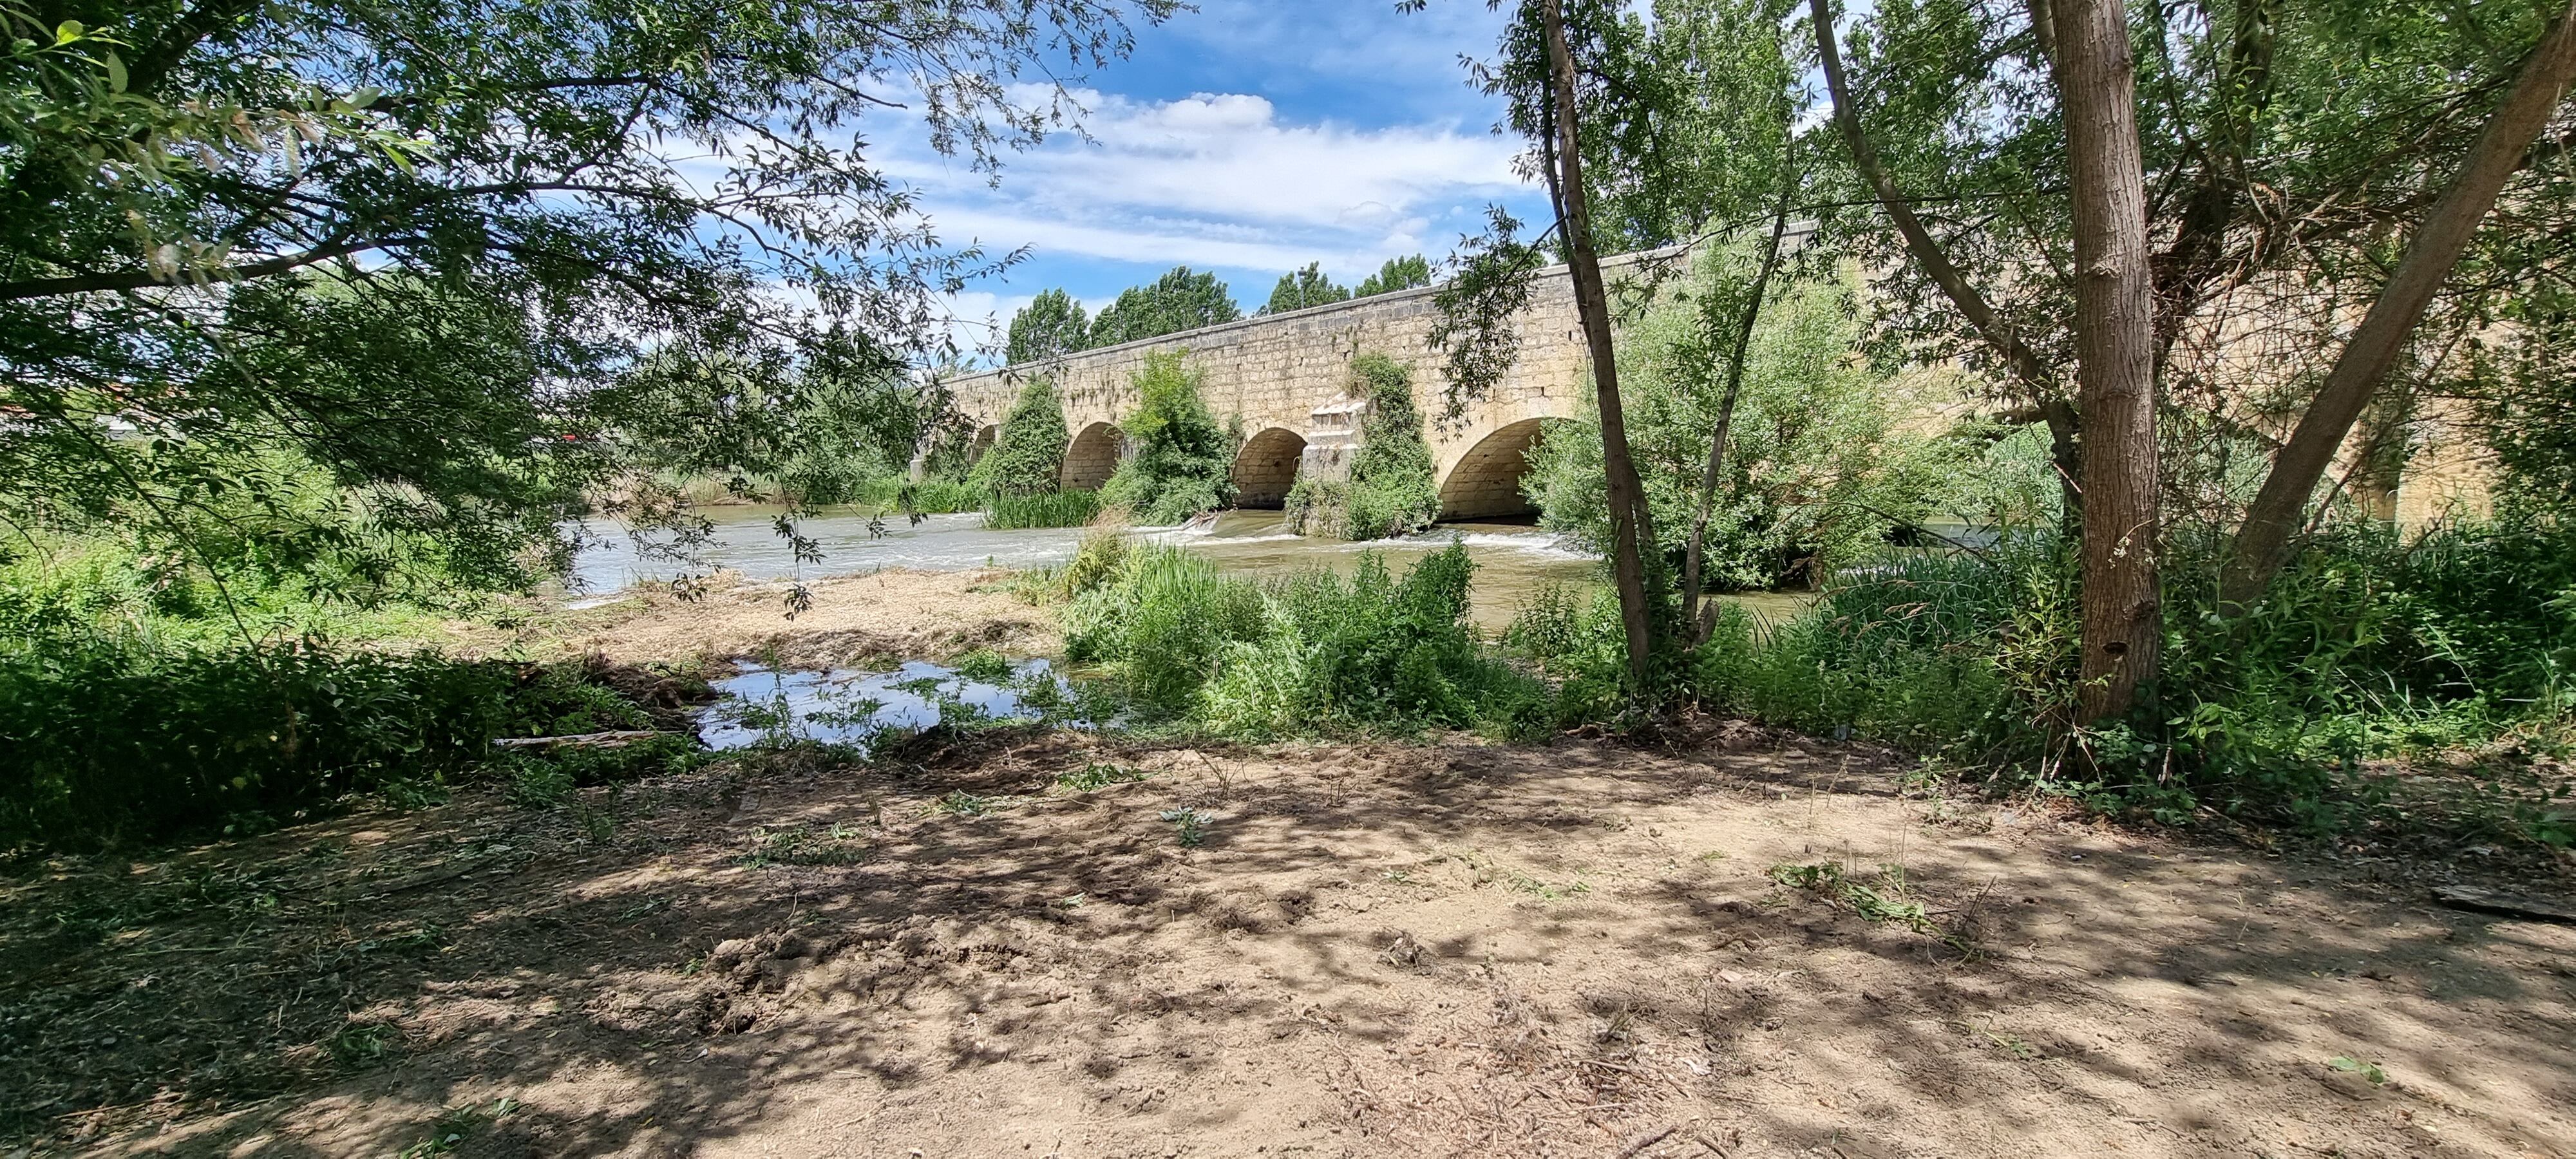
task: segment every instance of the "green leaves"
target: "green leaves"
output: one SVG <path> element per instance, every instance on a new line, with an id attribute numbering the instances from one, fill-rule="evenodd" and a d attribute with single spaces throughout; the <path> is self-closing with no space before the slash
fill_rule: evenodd
<path id="1" fill-rule="evenodd" d="M 1281 276 L 1263 310 L 1266 314 L 1276 314 L 1310 307 L 1347 301 L 1353 296 L 1351 291 L 1331 281 L 1329 277 L 1321 273 L 1319 263 L 1311 263 L 1306 268 Z"/>
<path id="2" fill-rule="evenodd" d="M 1232 469 L 1234 441 L 1220 428 L 1201 395 L 1201 372 L 1176 351 L 1154 351 L 1133 378 L 1141 403 L 1123 425 L 1137 445 L 1135 453 L 1120 464 L 1101 492 L 1103 505 L 1127 508 L 1139 521 L 1170 526 L 1226 505 L 1233 497 Z"/>
<path id="3" fill-rule="evenodd" d="M 1008 365 L 1026 365 L 1041 362 L 1086 349 L 1089 345 L 1090 331 L 1081 305 L 1062 289 L 1051 288 L 1038 293 L 1030 304 L 1014 314 L 1010 324 L 1005 358 Z"/>
<path id="4" fill-rule="evenodd" d="M 563 559 L 557 531 L 614 477 L 714 463 L 726 473 L 783 478 L 809 498 L 846 491 L 860 457 L 910 451 L 938 397 L 878 388 L 952 356 L 935 295 L 1016 259 L 937 243 L 911 194 L 890 184 L 857 150 L 888 115 L 921 116 L 936 143 L 985 168 L 1078 112 L 1056 85 L 1127 50 L 1129 21 L 1171 15 L 1173 0 L 906 0 L 861 6 L 790 0 L 785 8 L 502 0 L 463 8 L 432 0 L 348 9 L 336 1 L 243 5 L 231 16 L 133 0 L 82 10 L 83 22 L 36 21 L 24 0 L 0 6 L 0 410 L 22 417 L 0 429 L 0 518 L 185 522 L 189 502 L 248 463 L 288 461 L 332 478 L 345 505 L 264 512 L 286 523 L 425 537 L 465 564 L 434 578 L 523 582 L 517 561 Z M 732 358 L 750 389 L 686 389 L 647 353 Z M 683 523 L 679 505 L 645 487 L 619 493 L 620 515 Z M 102 423 L 138 429 L 143 440 L 101 439 Z M 897 92 L 915 113 L 887 113 Z"/>
<path id="5" fill-rule="evenodd" d="M 1238 320 L 1243 316 L 1224 284 L 1210 274 L 1179 265 L 1150 285 L 1124 290 L 1112 305 L 1103 309 L 1093 321 L 1088 346 L 1094 348 L 1147 339 Z"/>

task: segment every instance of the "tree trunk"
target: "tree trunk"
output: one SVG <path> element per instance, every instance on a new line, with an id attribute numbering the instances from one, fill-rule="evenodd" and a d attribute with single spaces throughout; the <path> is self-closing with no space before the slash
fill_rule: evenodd
<path id="1" fill-rule="evenodd" d="M 2444 196 L 2431 208 L 2385 288 L 2341 352 L 2327 379 L 2276 458 L 2237 535 L 2221 587 L 2221 608 L 2239 611 L 2258 599 L 2289 558 L 2293 539 L 2315 487 L 2487 213 L 2576 78 L 2576 0 L 2570 2 L 2541 39 L 2511 90 L 2492 114 Z"/>
<path id="2" fill-rule="evenodd" d="M 2115 0 L 2054 0 L 2054 18 L 2073 210 L 2079 403 L 2083 418 L 2082 653 L 2078 724 L 2126 716 L 2141 682 L 2154 679 L 2161 632 L 2156 557 L 2159 537 L 2153 334 L 2154 288 L 2149 262 L 2143 170 L 2136 124 L 2134 70 L 2124 5 Z"/>
<path id="3" fill-rule="evenodd" d="M 1693 523 L 1686 550 L 1683 608 L 1695 644 L 1706 641 L 1711 624 L 1701 608 L 1706 533 L 1722 469 L 1751 341 L 1778 260 L 1796 182 L 1795 170 L 1790 166 L 1784 151 L 1781 187 L 1765 251 L 1742 314 L 1728 362 L 1726 385 L 1714 426 L 1706 470 L 1696 500 Z"/>
<path id="4" fill-rule="evenodd" d="M 1626 437 L 1607 295 L 1590 233 L 1577 134 L 1576 74 L 1564 30 L 1561 0 L 1542 0 L 1552 91 L 1557 207 L 1561 235 L 1566 242 L 1578 313 L 1592 364 L 1603 443 L 1606 499 L 1612 528 L 1611 561 L 1626 634 L 1631 690 L 1646 691 L 1653 645 L 1653 619 L 1643 554 L 1653 543 L 1651 521 Z"/>

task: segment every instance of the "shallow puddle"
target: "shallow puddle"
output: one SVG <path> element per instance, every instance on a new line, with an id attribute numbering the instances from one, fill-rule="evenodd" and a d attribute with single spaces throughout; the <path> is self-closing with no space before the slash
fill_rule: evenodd
<path id="1" fill-rule="evenodd" d="M 985 720 L 1062 718 L 1074 695 L 1070 684 L 1043 658 L 1013 664 L 1009 675 L 988 680 L 971 678 L 952 668 L 920 661 L 907 662 L 893 671 L 774 669 L 744 663 L 740 674 L 713 684 L 723 698 L 699 712 L 699 738 L 711 749 L 728 750 L 799 741 L 859 745 L 884 735 L 917 733 L 954 716 Z"/>

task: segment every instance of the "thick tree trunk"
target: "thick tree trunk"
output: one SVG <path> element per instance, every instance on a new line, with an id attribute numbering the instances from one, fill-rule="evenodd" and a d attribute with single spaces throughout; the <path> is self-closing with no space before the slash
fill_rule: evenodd
<path id="1" fill-rule="evenodd" d="M 2444 196 L 2431 208 L 2385 288 L 2339 356 L 2327 379 L 2278 455 L 2234 542 L 2221 590 L 2222 608 L 2243 609 L 2259 597 L 2290 556 L 2293 538 L 2320 479 L 2487 213 L 2576 78 L 2576 0 L 2571 0 L 2525 63 L 2520 77 L 2493 113 Z"/>
<path id="2" fill-rule="evenodd" d="M 1626 438 L 1607 294 L 1590 234 L 1577 133 L 1576 74 L 1564 30 L 1561 0 L 1542 0 L 1552 89 L 1557 207 L 1561 235 L 1566 242 L 1577 307 L 1592 364 L 1604 450 L 1606 500 L 1612 527 L 1611 560 L 1627 641 L 1631 690 L 1643 692 L 1648 683 L 1654 624 L 1643 553 L 1653 546 L 1651 519 Z"/>
<path id="3" fill-rule="evenodd" d="M 2133 62 L 2124 6 L 2116 0 L 2056 0 L 2053 5 L 2073 207 L 2079 404 L 2083 417 L 2082 653 L 2079 724 L 2126 716 L 2141 682 L 2154 679 L 2160 640 L 2156 554 L 2159 538 L 2153 330 L 2154 288 L 2149 262 L 2143 170 L 2136 123 Z"/>
<path id="4" fill-rule="evenodd" d="M 1706 641 L 1712 621 L 1701 611 L 1706 534 L 1723 466 L 1752 337 L 1778 261 L 1796 181 L 1795 173 L 1784 155 L 1781 187 L 1763 257 L 1743 310 L 1728 361 L 1726 384 L 1712 432 L 1712 442 L 1702 483 L 1696 497 L 1693 523 L 1686 549 L 1683 608 L 1696 643 Z"/>

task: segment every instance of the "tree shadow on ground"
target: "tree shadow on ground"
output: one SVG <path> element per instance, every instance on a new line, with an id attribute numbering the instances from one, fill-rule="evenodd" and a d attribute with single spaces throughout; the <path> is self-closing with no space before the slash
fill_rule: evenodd
<path id="1" fill-rule="evenodd" d="M 788 1153 L 1100 1154 L 1167 1146 L 1217 1154 L 1306 1146 L 1327 1153 L 1611 1153 L 1658 1125 L 1689 1124 L 1640 1154 L 1829 1147 L 1848 1154 L 2213 1153 L 2252 1142 L 2474 1155 L 2569 1142 L 2576 1041 L 2561 932 L 2436 912 L 2346 884 L 2350 868 L 2135 837 L 1977 806 L 1939 824 L 1879 756 L 1803 741 L 1672 753 L 1575 740 L 1545 746 L 1345 745 L 1201 749 L 1016 732 L 904 766 L 680 776 L 540 814 L 472 798 L 418 814 L 353 818 L 148 866 L 19 883 L 0 950 L 15 969 L 0 1076 L 29 1141 L 145 1153 L 388 1154 L 456 1133 L 455 1155 L 691 1153 L 753 1143 Z M 1923 918 L 1873 921 L 1846 901 L 1779 884 L 1772 866 L 1830 862 Z M 144 896 L 191 881 L 197 897 L 68 939 L 61 919 L 119 883 Z M 1107 759 L 1154 775 L 1081 793 L 1049 788 L 1054 777 Z M 2326 1066 L 2335 1056 L 2383 1070 L 2385 1084 Z"/>

